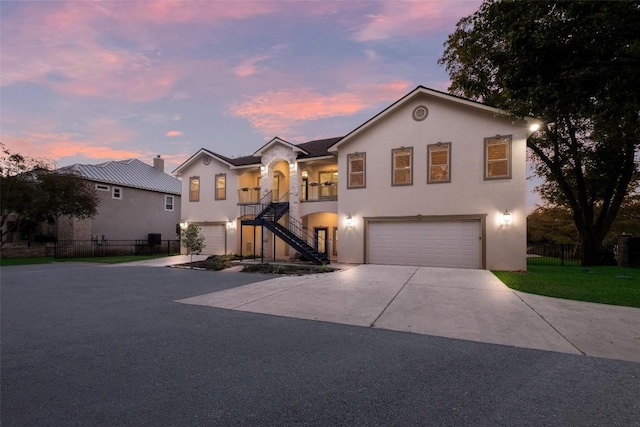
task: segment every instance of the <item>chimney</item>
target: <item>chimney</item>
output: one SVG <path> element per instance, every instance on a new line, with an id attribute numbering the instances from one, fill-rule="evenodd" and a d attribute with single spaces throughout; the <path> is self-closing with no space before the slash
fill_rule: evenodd
<path id="1" fill-rule="evenodd" d="M 160 155 L 157 155 L 157 157 L 153 159 L 153 167 L 157 169 L 162 172 L 164 172 L 164 159 L 162 159 Z"/>

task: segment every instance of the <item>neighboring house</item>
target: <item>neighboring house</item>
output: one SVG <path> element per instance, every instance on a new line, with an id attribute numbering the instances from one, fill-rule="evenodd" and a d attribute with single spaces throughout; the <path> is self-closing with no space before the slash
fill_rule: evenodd
<path id="1" fill-rule="evenodd" d="M 67 218 L 63 217 L 58 220 L 56 237 L 60 240 L 147 240 L 150 234 L 159 234 L 162 240 L 176 240 L 176 227 L 180 221 L 181 203 L 180 198 L 182 185 L 179 179 L 164 173 L 164 160 L 158 156 L 154 161 L 154 167 L 136 159 L 114 161 L 93 165 L 74 164 L 60 169 L 62 171 L 70 171 L 79 175 L 94 185 L 100 200 L 97 215 L 90 219 Z"/>
<path id="2" fill-rule="evenodd" d="M 202 148 L 174 171 L 183 182 L 182 222 L 201 225 L 208 254 L 235 253 L 287 259 L 298 251 L 318 264 L 330 260 L 347 263 L 366 263 L 516 270 L 526 270 L 526 139 L 532 132 L 529 126 L 541 123 L 533 118 L 514 120 L 496 108 L 420 86 L 345 136 L 296 144 L 275 138 L 248 157 L 230 158 Z M 299 235 L 312 249 L 303 245 L 291 232 Z"/>

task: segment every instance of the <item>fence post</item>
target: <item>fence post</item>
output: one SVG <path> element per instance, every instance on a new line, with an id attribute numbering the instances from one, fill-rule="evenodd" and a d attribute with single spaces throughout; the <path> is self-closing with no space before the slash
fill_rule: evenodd
<path id="1" fill-rule="evenodd" d="M 564 266 L 565 250 L 565 245 L 567 244 L 562 244 L 561 247 L 561 266 Z"/>

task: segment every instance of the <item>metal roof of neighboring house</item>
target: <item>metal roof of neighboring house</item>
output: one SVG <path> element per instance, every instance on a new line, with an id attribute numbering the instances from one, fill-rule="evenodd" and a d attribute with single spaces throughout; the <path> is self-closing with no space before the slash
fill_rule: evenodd
<path id="1" fill-rule="evenodd" d="M 129 159 L 120 161 L 110 161 L 96 165 L 76 164 L 57 169 L 62 172 L 71 171 L 89 180 L 99 182 L 177 195 L 181 195 L 181 181 L 137 159 Z"/>

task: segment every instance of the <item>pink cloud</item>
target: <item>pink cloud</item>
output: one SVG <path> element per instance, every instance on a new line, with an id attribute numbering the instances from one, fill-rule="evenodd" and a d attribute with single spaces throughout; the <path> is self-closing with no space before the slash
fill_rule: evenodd
<path id="1" fill-rule="evenodd" d="M 175 130 L 171 130 L 166 133 L 165 136 L 170 137 L 175 137 L 182 136 L 183 134 L 183 132 Z"/>
<path id="2" fill-rule="evenodd" d="M 239 77 L 245 77 L 250 76 L 256 74 L 258 70 L 257 65 L 258 63 L 270 58 L 270 55 L 257 55 L 252 57 L 251 57 L 244 60 L 237 66 L 233 69 L 234 74 Z"/>
<path id="3" fill-rule="evenodd" d="M 409 36 L 450 27 L 452 28 L 461 17 L 469 15 L 476 11 L 481 3 L 481 0 L 463 1 L 452 1 L 446 2 L 435 0 L 426 1 L 422 0 L 414 0 L 398 2 L 381 2 L 379 12 L 367 15 L 368 22 L 358 27 L 352 37 L 359 42 L 382 40 L 400 36 Z"/>
<path id="4" fill-rule="evenodd" d="M 183 48 L 193 41 L 178 37 L 167 26 L 185 24 L 207 26 L 269 13 L 273 10 L 272 4 L 261 2 L 240 2 L 232 7 L 222 2 L 191 2 L 164 0 L 157 1 L 113 2 L 56 2 L 49 4 L 25 3 L 9 18 L 3 19 L 2 73 L 0 84 L 5 86 L 20 82 L 29 82 L 47 86 L 59 93 L 85 97 L 99 97 L 136 102 L 148 102 L 170 95 L 179 81 L 189 74 L 190 67 L 197 63 L 205 69 L 209 61 L 197 60 L 178 62 L 162 57 L 163 49 Z M 135 41 L 135 49 L 122 44 L 106 43 L 105 34 L 116 34 L 120 39 Z"/>
<path id="5" fill-rule="evenodd" d="M 83 157 L 88 159 L 111 160 L 122 160 L 124 159 L 149 156 L 149 154 L 138 151 L 123 149 L 119 149 L 90 141 L 79 139 L 77 135 L 66 133 L 45 133 L 29 132 L 22 136 L 4 135 L 2 137 L 8 147 L 12 150 L 31 157 L 44 158 L 54 161 L 67 157 Z"/>
<path id="6" fill-rule="evenodd" d="M 301 122 L 350 115 L 371 107 L 380 102 L 394 100 L 408 91 L 410 83 L 406 81 L 397 81 L 384 84 L 371 84 L 359 85 L 344 92 L 328 94 L 321 94 L 309 88 L 305 88 L 294 90 L 270 91 L 248 98 L 241 102 L 233 104 L 230 109 L 232 114 L 247 119 L 253 127 L 267 136 L 284 135 L 292 132 L 295 125 Z"/>

